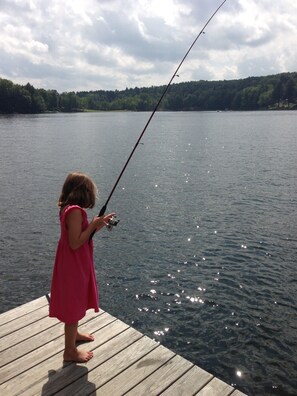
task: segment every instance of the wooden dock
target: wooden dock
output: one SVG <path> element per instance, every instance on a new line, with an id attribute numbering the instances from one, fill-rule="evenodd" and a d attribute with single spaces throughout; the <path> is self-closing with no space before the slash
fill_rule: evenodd
<path id="1" fill-rule="evenodd" d="M 158 395 L 167 396 L 187 395 L 228 396 L 243 396 L 244 394 L 156 342 L 104 311 L 96 314 L 90 311 L 81 322 L 80 329 L 93 333 L 96 341 L 78 346 L 94 351 L 94 357 L 86 364 L 69 363 L 63 367 L 62 354 L 64 346 L 63 325 L 55 319 L 48 317 L 48 299 L 44 296 L 0 315 L 0 395 L 6 396 L 25 395 L 54 395 L 67 396 L 80 395 L 84 396 L 89 395 L 115 396 L 119 395 L 140 396 Z"/>

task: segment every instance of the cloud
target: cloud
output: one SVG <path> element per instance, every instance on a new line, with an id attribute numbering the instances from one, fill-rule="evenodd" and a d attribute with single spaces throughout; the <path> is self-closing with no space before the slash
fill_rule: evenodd
<path id="1" fill-rule="evenodd" d="M 159 85 L 167 83 L 189 46 L 221 1 L 213 0 L 99 0 L 1 0 L 0 5 L 0 77 L 24 84 L 28 81 L 35 86 L 58 91 L 108 89 L 123 89 L 127 87 Z M 270 0 L 228 0 L 207 27 L 205 33 L 199 39 L 180 70 L 179 81 L 207 79 L 212 80 L 223 79 L 244 78 L 252 75 L 263 75 L 296 70 L 297 58 L 295 49 L 296 32 L 297 4 L 295 0 L 280 0 L 272 5 Z"/>

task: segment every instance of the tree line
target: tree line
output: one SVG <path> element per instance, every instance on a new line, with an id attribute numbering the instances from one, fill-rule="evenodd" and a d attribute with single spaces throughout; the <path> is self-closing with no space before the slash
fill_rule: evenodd
<path id="1" fill-rule="evenodd" d="M 172 84 L 160 105 L 159 110 L 168 111 L 205 111 L 228 110 L 258 110 L 281 109 L 297 109 L 297 72 L 258 77 L 251 77 L 243 79 L 216 81 L 196 81 Z M 0 112 L 5 114 L 14 113 L 72 112 L 77 111 L 113 111 L 117 110 L 140 111 L 152 111 L 166 86 L 154 86 L 146 88 L 129 88 L 111 91 L 102 90 L 59 93 L 55 90 L 35 89 L 29 82 L 25 85 L 15 84 L 9 80 L 0 78 Z"/>

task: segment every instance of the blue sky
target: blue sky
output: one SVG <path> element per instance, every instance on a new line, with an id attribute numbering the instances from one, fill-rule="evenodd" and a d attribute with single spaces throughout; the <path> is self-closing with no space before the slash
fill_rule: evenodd
<path id="1" fill-rule="evenodd" d="M 29 82 L 39 88 L 56 89 L 60 92 L 104 89 L 109 90 L 167 84 L 176 67 L 188 48 L 207 20 L 222 0 L 39 0 L 0 0 L 0 77 L 9 79 L 16 83 L 25 84 Z M 234 79 L 287 72 L 297 71 L 297 53 L 296 48 L 297 26 L 297 0 L 228 0 L 200 38 L 182 67 L 177 81 Z"/>

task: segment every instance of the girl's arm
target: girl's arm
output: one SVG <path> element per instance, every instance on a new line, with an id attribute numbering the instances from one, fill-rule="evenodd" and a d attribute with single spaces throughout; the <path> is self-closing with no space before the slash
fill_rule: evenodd
<path id="1" fill-rule="evenodd" d="M 74 250 L 79 248 L 81 246 L 88 240 L 90 236 L 93 231 L 97 231 L 104 227 L 104 226 L 108 224 L 109 219 L 114 215 L 114 213 L 107 215 L 99 217 L 95 217 L 84 231 L 82 231 L 82 224 L 83 218 L 81 210 L 77 209 L 73 209 L 67 216 L 66 220 L 66 224 L 68 229 L 68 238 L 70 247 Z"/>

